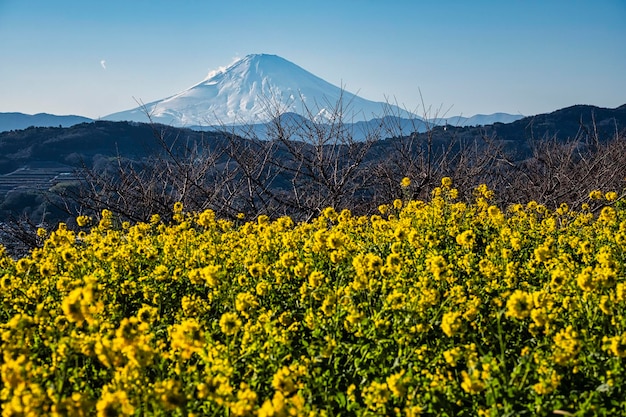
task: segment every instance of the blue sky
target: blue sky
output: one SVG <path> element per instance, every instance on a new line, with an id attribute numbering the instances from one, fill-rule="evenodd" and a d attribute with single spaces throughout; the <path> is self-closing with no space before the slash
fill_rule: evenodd
<path id="1" fill-rule="evenodd" d="M 501 112 L 529 115 L 547 112 L 575 104 L 590 104 L 611 108 L 626 103 L 626 0 L 548 0 L 470 1 L 368 0 L 267 1 L 54 0 L 0 0 L 0 112 L 75 114 L 96 118 L 137 106 L 135 99 L 148 102 L 175 94 L 202 80 L 210 70 L 232 63 L 234 59 L 252 53 L 275 53 L 332 83 L 371 100 L 395 102 L 422 115 L 422 100 L 432 113 L 446 116 Z"/>

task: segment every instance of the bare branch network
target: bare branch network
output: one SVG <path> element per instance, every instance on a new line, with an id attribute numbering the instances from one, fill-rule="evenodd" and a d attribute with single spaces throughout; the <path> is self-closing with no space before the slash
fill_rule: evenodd
<path id="1" fill-rule="evenodd" d="M 440 115 L 427 114 L 407 120 L 404 114 L 393 113 L 397 106 L 387 105 L 377 125 L 353 123 L 351 103 L 338 102 L 309 106 L 303 101 L 304 114 L 300 116 L 286 112 L 278 100 L 268 99 L 266 105 L 268 123 L 263 126 L 218 124 L 217 132 L 204 132 L 199 140 L 189 140 L 180 131 L 152 123 L 157 151 L 135 160 L 119 153 L 108 158 L 108 162 L 92 166 L 85 164 L 78 172 L 79 186 L 67 189 L 50 201 L 72 218 L 78 215 L 88 215 L 97 219 L 104 208 L 114 212 L 120 220 L 146 221 L 155 213 L 166 219 L 171 218 L 174 202 L 182 202 L 187 211 L 213 210 L 218 217 L 233 219 L 243 213 L 248 220 L 264 214 L 271 217 L 290 216 L 296 221 L 307 221 L 317 216 L 327 207 L 352 210 L 356 214 L 374 214 L 381 204 L 388 204 L 397 199 L 426 199 L 444 176 L 451 177 L 462 198 L 470 199 L 473 188 L 484 183 L 493 189 L 501 206 L 532 201 L 553 208 L 564 202 L 574 209 L 586 201 L 591 190 L 616 190 L 624 198 L 626 171 L 626 134 L 617 130 L 612 138 L 600 138 L 594 125 L 581 127 L 579 136 L 564 140 L 554 137 L 533 138 L 514 147 L 504 139 L 483 134 L 479 137 L 463 135 L 463 129 L 444 129 L 430 123 Z M 23 219 L 10 226 L 4 225 L 4 234 L 33 246 L 35 242 L 24 232 L 24 225 L 38 223 L 30 219 Z M 400 184 L 403 177 L 411 178 L 411 187 L 403 188 Z"/>

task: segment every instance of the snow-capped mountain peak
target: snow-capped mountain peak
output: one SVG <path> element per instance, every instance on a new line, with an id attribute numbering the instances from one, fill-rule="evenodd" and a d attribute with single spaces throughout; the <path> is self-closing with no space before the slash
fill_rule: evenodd
<path id="1" fill-rule="evenodd" d="M 204 80 L 179 93 L 164 99 L 155 101 L 134 109 L 110 115 L 104 118 L 110 120 L 130 120 L 143 122 L 147 121 L 146 110 L 150 115 L 152 121 L 177 126 L 202 126 L 219 124 L 246 123 L 256 123 L 268 121 L 279 113 L 292 112 L 305 116 L 324 118 L 337 112 L 337 105 L 343 112 L 344 120 L 348 122 L 368 120 L 382 115 L 387 111 L 410 116 L 407 112 L 384 103 L 364 99 L 327 82 L 289 61 L 276 55 L 262 54 L 251 54 L 224 68 L 210 72 Z"/>

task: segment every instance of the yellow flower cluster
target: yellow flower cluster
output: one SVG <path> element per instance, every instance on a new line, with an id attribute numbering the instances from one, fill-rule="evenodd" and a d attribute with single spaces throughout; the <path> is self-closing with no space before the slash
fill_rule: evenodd
<path id="1" fill-rule="evenodd" d="M 534 202 L 498 208 L 494 193 L 483 185 L 473 190 L 474 201 L 461 202 L 450 178 L 444 178 L 429 201 L 396 200 L 369 217 L 327 207 L 317 219 L 296 225 L 289 217 L 235 223 L 217 218 L 213 212 L 187 213 L 179 202 L 173 208 L 173 223 L 166 224 L 156 215 L 148 223 L 118 224 L 112 212 L 104 211 L 98 223 L 83 215 L 76 220 L 83 229 L 79 234 L 62 225 L 57 230 L 40 232 L 45 244 L 23 259 L 12 260 L 0 249 L 0 363 L 2 415 L 161 415 L 304 416 L 343 415 L 550 415 L 556 410 L 578 415 L 619 415 L 625 408 L 626 362 L 626 206 L 616 193 L 593 192 L 589 198 L 608 203 L 602 210 L 575 212 L 565 204 L 553 211 Z M 412 183 L 407 177 L 400 184 L 405 191 Z"/>

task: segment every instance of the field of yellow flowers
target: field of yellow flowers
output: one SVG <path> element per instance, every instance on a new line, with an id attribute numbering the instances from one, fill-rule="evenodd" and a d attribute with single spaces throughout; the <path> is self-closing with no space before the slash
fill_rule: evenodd
<path id="1" fill-rule="evenodd" d="M 39 230 L 45 245 L 19 261 L 0 255 L 1 404 L 3 416 L 68 415 L 72 416 L 165 415 L 195 416 L 482 415 L 624 415 L 626 411 L 626 207 L 614 193 L 592 192 L 589 200 L 605 207 L 593 213 L 587 206 L 575 213 L 564 204 L 553 212 L 533 202 L 500 208 L 491 203 L 494 194 L 483 185 L 475 189 L 472 203 L 459 202 L 450 180 L 445 177 L 428 202 L 397 200 L 373 216 L 362 217 L 329 208 L 311 222 L 296 224 L 289 218 L 228 221 L 216 219 L 213 212 L 185 213 L 181 204 L 174 205 L 174 220 L 165 224 L 156 215 L 147 223 L 120 225 L 108 210 L 95 225 L 84 215 L 76 219 L 83 231 L 76 233 L 61 225 L 56 231 Z"/>

